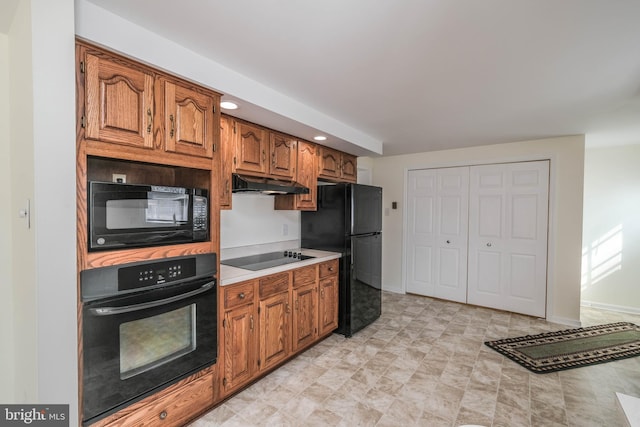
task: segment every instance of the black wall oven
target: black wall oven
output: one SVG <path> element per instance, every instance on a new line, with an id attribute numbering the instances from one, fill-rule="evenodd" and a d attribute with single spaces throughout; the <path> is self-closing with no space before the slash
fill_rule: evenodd
<path id="1" fill-rule="evenodd" d="M 206 241 L 209 237 L 208 227 L 209 217 L 208 191 L 204 189 L 162 186 L 140 185 L 89 181 L 88 186 L 88 232 L 89 238 L 88 247 L 89 251 L 140 247 Z"/>
<path id="2" fill-rule="evenodd" d="M 215 363 L 217 358 L 216 258 L 215 253 L 166 259 L 153 262 L 136 263 L 86 270 L 81 273 L 83 332 L 83 424 L 90 424 L 126 406 Z"/>

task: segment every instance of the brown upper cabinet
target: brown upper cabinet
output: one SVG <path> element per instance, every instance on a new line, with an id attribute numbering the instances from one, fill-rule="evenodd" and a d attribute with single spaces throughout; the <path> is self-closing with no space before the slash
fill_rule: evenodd
<path id="1" fill-rule="evenodd" d="M 222 209 L 231 209 L 232 197 L 232 179 L 234 156 L 235 153 L 232 136 L 233 130 L 233 121 L 230 117 L 222 115 L 220 121 L 220 141 L 221 139 L 220 157 L 221 161 L 219 182 L 221 186 L 220 191 L 220 205 Z"/>
<path id="2" fill-rule="evenodd" d="M 90 154 L 156 163 L 172 163 L 163 161 L 165 152 L 189 156 L 183 158 L 182 163 L 187 166 L 187 157 L 212 158 L 218 136 L 219 113 L 217 109 L 220 99 L 220 94 L 165 74 L 113 53 L 79 43 L 78 54 L 79 121 L 84 130 L 84 138 L 88 141 L 97 141 L 131 147 L 135 150 L 101 150 L 98 145 Z M 134 151 L 143 148 L 146 152 Z"/>
<path id="3" fill-rule="evenodd" d="M 84 71 L 85 77 L 85 107 L 86 111 L 81 121 L 85 129 L 85 138 L 111 143 L 121 144 L 150 149 L 154 148 L 154 76 L 150 73 L 129 64 L 124 64 L 120 61 L 93 52 L 84 54 L 84 58 L 80 58 L 80 69 Z"/>
<path id="4" fill-rule="evenodd" d="M 269 148 L 268 133 L 266 129 L 256 125 L 246 122 L 234 120 L 233 127 L 233 135 L 232 140 L 235 147 L 235 155 L 234 162 L 236 171 L 260 176 L 266 174 L 268 170 L 268 164 L 267 160 L 268 156 L 267 152 Z"/>
<path id="5" fill-rule="evenodd" d="M 296 170 L 297 146 L 297 140 L 289 136 L 270 131 L 270 153 L 271 159 L 269 171 L 270 175 L 290 180 L 294 179 Z"/>
<path id="6" fill-rule="evenodd" d="M 168 80 L 162 79 L 164 94 L 164 119 L 165 149 L 170 152 L 176 152 L 189 155 L 207 157 L 211 158 L 213 154 L 214 135 L 214 122 L 215 105 L 219 100 L 210 95 L 202 93 L 196 90 Z"/>
<path id="7" fill-rule="evenodd" d="M 322 146 L 319 146 L 319 158 L 318 177 L 333 181 L 337 181 L 356 182 L 357 178 L 357 157 L 337 150 Z"/>
<path id="8" fill-rule="evenodd" d="M 280 195 L 276 196 L 275 205 L 275 210 L 316 210 L 317 206 L 316 198 L 317 192 L 317 173 L 318 145 L 304 141 L 298 141 L 297 146 L 297 163 L 295 180 L 300 184 L 310 189 L 309 194 L 287 195 Z"/>

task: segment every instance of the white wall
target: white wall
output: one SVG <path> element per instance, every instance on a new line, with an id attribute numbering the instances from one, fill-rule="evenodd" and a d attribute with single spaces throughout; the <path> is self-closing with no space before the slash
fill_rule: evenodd
<path id="1" fill-rule="evenodd" d="M 0 353 L 0 402 L 10 403 L 14 402 L 14 386 L 15 382 L 14 369 L 15 359 L 13 349 L 14 336 L 13 331 L 13 290 L 11 285 L 12 269 L 12 244 L 11 221 L 12 212 L 11 203 L 0 203 L 0 269 L 3 273 L 0 277 L 0 340 L 3 344 L 3 349 Z M 9 41 L 7 35 L 0 33 L 0 182 L 4 183 L 0 188 L 0 200 L 11 201 L 10 139 L 9 102 Z"/>
<path id="2" fill-rule="evenodd" d="M 585 157 L 583 250 L 582 303 L 610 309 L 640 313 L 640 287 L 638 281 L 640 274 L 640 169 L 640 145 L 631 145 L 609 148 L 591 148 L 586 150 Z"/>
<path id="3" fill-rule="evenodd" d="M 77 414 L 78 379 L 77 372 L 77 296 L 76 215 L 75 84 L 75 53 L 74 0 L 31 0 L 33 81 L 34 205 L 33 223 L 36 234 L 36 273 L 37 287 L 38 402 L 69 402 L 71 414 Z"/>
<path id="4" fill-rule="evenodd" d="M 547 318 L 552 321 L 579 326 L 580 282 L 584 149 L 584 135 L 558 138 L 491 145 L 464 149 L 448 150 L 377 158 L 373 159 L 373 184 L 383 188 L 383 288 L 397 292 L 403 292 L 403 227 L 405 214 L 406 174 L 409 169 L 441 167 L 546 159 L 551 159 L 550 184 L 550 214 L 548 280 L 547 291 Z M 393 201 L 398 202 L 398 210 L 390 209 Z"/>
<path id="5" fill-rule="evenodd" d="M 10 144 L 11 204 L 10 213 L 11 223 L 13 268 L 10 278 L 13 290 L 14 326 L 14 340 L 12 348 L 15 356 L 13 401 L 18 402 L 37 402 L 37 293 L 35 247 L 35 227 L 27 228 L 26 220 L 18 218 L 17 212 L 27 206 L 27 200 L 33 200 L 34 192 L 33 89 L 31 1 L 23 0 L 19 2 L 9 33 L 10 101 Z"/>
<path id="6" fill-rule="evenodd" d="M 14 375 L 10 401 L 18 403 L 70 403 L 71 426 L 77 425 L 78 396 L 77 359 L 77 287 L 75 231 L 76 218 L 75 189 L 75 127 L 74 0 L 20 0 L 8 33 L 9 94 L 9 163 L 10 203 L 9 212 L 12 264 L 9 279 L 13 294 L 11 301 L 13 309 L 14 340 L 5 347 L 15 354 L 11 369 Z M 16 214 L 27 205 L 27 199 L 31 204 L 31 225 Z M 2 232 L 8 231 L 3 221 Z"/>
<path id="7" fill-rule="evenodd" d="M 298 247 L 300 239 L 300 211 L 274 210 L 274 196 L 249 193 L 243 194 L 233 194 L 232 204 L 233 210 L 221 210 L 221 228 L 220 232 L 221 242 L 221 249 L 226 249 L 252 245 L 265 244 L 296 240 Z"/>

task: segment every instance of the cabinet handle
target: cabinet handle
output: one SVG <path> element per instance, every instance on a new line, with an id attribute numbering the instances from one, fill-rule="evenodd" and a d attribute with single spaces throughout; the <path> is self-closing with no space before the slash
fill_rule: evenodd
<path id="1" fill-rule="evenodd" d="M 451 243 L 450 240 L 447 240 L 446 243 L 449 244 Z"/>
<path id="2" fill-rule="evenodd" d="M 151 109 L 149 108 L 147 112 L 148 123 L 147 128 L 147 133 L 149 134 L 151 133 L 153 120 L 152 113 Z"/>
<path id="3" fill-rule="evenodd" d="M 245 294 L 241 292 L 238 296 L 240 298 L 238 299 L 243 299 L 245 298 Z"/>
<path id="4" fill-rule="evenodd" d="M 226 192 L 227 194 L 229 191 L 229 180 L 228 178 L 225 182 Z"/>
<path id="5" fill-rule="evenodd" d="M 286 305 L 286 313 L 290 313 L 291 311 L 290 305 L 288 302 Z"/>
<path id="6" fill-rule="evenodd" d="M 491 247 L 492 245 L 490 242 L 486 244 L 487 247 Z"/>
<path id="7" fill-rule="evenodd" d="M 172 138 L 174 137 L 175 129 L 175 122 L 173 114 L 172 113 L 169 117 L 170 122 L 171 124 L 170 133 L 170 137 Z"/>
<path id="8" fill-rule="evenodd" d="M 262 154 L 262 160 L 265 161 L 266 159 L 266 153 L 263 149 Z"/>
<path id="9" fill-rule="evenodd" d="M 275 152 L 271 154 L 272 158 L 272 165 L 275 167 L 276 162 L 275 157 Z"/>
<path id="10" fill-rule="evenodd" d="M 254 319 L 252 314 L 250 317 L 250 330 L 254 331 Z"/>
<path id="11" fill-rule="evenodd" d="M 320 293 L 322 299 L 324 299 L 324 289 L 322 289 Z"/>
<path id="12" fill-rule="evenodd" d="M 166 411 L 167 410 L 163 410 L 159 415 L 159 418 L 162 420 L 166 419 L 168 415 Z"/>
<path id="13" fill-rule="evenodd" d="M 335 271 L 334 270 L 334 267 L 329 267 L 328 271 L 329 270 L 331 272 Z"/>

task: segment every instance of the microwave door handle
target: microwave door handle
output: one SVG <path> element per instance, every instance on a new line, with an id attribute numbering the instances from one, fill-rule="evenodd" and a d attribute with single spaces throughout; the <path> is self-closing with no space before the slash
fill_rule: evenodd
<path id="1" fill-rule="evenodd" d="M 119 307 L 107 307 L 93 308 L 89 309 L 90 313 L 97 316 L 104 316 L 113 315 L 143 310 L 171 303 L 195 296 L 210 290 L 216 284 L 214 280 L 203 285 L 198 289 L 168 298 L 144 303 Z"/>

